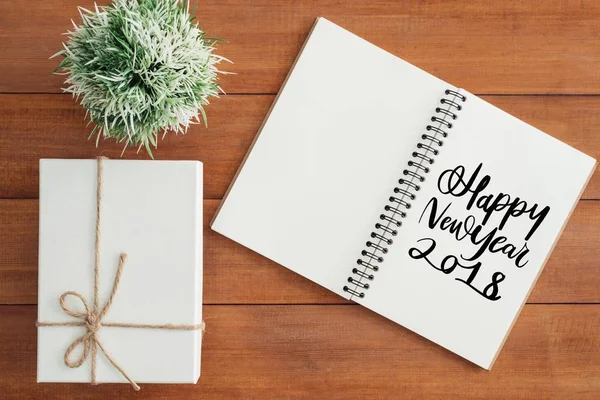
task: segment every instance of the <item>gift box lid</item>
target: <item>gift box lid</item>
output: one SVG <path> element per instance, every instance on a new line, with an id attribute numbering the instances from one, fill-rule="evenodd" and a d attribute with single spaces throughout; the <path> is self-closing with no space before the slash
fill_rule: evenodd
<path id="1" fill-rule="evenodd" d="M 176 324 L 193 325 L 202 323 L 202 166 L 199 161 L 155 161 L 103 160 L 99 261 L 98 300 L 101 308 L 110 294 L 122 252 L 127 254 L 118 289 L 103 322 L 138 324 Z M 94 160 L 41 159 L 40 164 L 38 322 L 82 322 L 63 312 L 58 300 L 65 291 L 77 291 L 92 305 L 94 278 L 96 223 L 96 197 L 98 162 Z M 97 332 L 98 340 L 114 360 L 137 382 L 196 383 L 200 374 L 201 330 L 146 329 L 103 326 Z M 63 360 L 64 353 L 73 342 L 86 333 L 85 326 L 39 326 L 38 331 L 38 382 L 90 382 L 90 357 L 78 368 L 68 368 Z M 125 378 L 99 350 L 96 363 L 96 382 L 126 382 Z M 72 310 L 83 311 L 83 304 L 74 296 L 68 296 L 67 303 Z M 70 356 L 75 359 L 80 355 L 83 345 Z"/>

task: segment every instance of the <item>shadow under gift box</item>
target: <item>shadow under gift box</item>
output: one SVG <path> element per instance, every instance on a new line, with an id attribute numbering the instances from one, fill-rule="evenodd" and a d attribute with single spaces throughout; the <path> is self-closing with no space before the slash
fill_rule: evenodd
<path id="1" fill-rule="evenodd" d="M 103 160 L 98 293 L 99 308 L 103 306 L 111 292 L 121 253 L 127 254 L 118 289 L 103 323 L 198 325 L 202 323 L 202 163 L 197 161 L 155 161 Z M 39 290 L 38 322 L 84 322 L 66 314 L 59 304 L 59 298 L 65 291 L 79 292 L 92 307 L 93 299 L 96 230 L 97 160 L 41 159 L 40 164 Z M 97 334 L 98 340 L 120 367 L 137 383 L 196 383 L 200 375 L 202 330 L 145 329 L 101 326 Z M 38 331 L 37 382 L 91 382 L 91 356 L 78 368 L 69 368 L 63 360 L 65 352 L 72 343 L 86 333 L 85 326 L 39 326 Z M 128 382 L 112 364 L 99 348 L 95 369 L 97 382 Z M 83 305 L 75 296 L 67 296 L 66 304 L 72 311 L 85 312 Z M 72 360 L 79 358 L 83 349 L 81 345 L 71 355 Z"/>

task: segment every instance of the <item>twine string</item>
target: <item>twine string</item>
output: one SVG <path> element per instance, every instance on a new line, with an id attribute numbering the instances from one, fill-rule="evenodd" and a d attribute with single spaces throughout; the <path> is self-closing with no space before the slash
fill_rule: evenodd
<path id="1" fill-rule="evenodd" d="M 97 385 L 96 373 L 97 353 L 99 348 L 112 365 L 117 369 L 136 391 L 141 389 L 136 383 L 123 369 L 106 350 L 98 338 L 98 333 L 102 326 L 124 328 L 158 329 L 171 330 L 200 330 L 204 333 L 205 326 L 204 321 L 200 324 L 143 324 L 103 322 L 104 317 L 109 311 L 120 283 L 122 271 L 127 258 L 126 253 L 121 253 L 117 270 L 110 295 L 100 310 L 99 303 L 99 279 L 101 223 L 102 185 L 103 171 L 103 161 L 106 157 L 99 157 L 97 161 L 96 220 L 93 300 L 91 309 L 83 294 L 73 291 L 66 291 L 59 298 L 59 303 L 63 311 L 68 315 L 82 322 L 36 322 L 37 327 L 76 326 L 86 327 L 86 332 L 72 343 L 64 353 L 64 364 L 71 368 L 79 368 L 91 354 L 91 376 L 90 381 L 92 385 Z M 72 296 L 80 301 L 85 312 L 80 312 L 70 308 L 66 302 L 67 296 Z M 71 356 L 74 350 L 80 346 L 84 347 L 78 359 L 72 360 Z"/>

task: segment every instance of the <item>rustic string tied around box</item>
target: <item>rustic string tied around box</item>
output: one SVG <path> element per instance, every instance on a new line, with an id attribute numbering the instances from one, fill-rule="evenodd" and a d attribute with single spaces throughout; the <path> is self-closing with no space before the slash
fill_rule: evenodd
<path id="1" fill-rule="evenodd" d="M 103 326 L 110 327 L 151 329 L 178 330 L 200 330 L 204 332 L 205 326 L 204 322 L 194 325 L 116 323 L 103 321 L 111 306 L 119 285 L 123 268 L 127 257 L 125 253 L 120 254 L 118 267 L 110 295 L 104 305 L 100 309 L 98 296 L 99 288 L 99 279 L 101 218 L 103 162 L 104 157 L 99 157 L 97 167 L 97 198 L 96 221 L 95 258 L 94 274 L 93 303 L 91 308 L 86 299 L 80 293 L 73 291 L 66 291 L 59 298 L 59 303 L 64 312 L 68 315 L 81 320 L 80 322 L 37 322 L 37 326 L 55 327 L 60 326 L 83 326 L 87 331 L 69 346 L 64 355 L 64 363 L 71 368 L 77 368 L 81 366 L 91 353 L 91 384 L 97 384 L 96 375 L 96 364 L 98 348 L 102 351 L 111 364 L 127 379 L 135 390 L 141 389 L 136 383 L 110 355 L 99 340 L 98 333 Z M 83 306 L 84 312 L 75 311 L 66 304 L 67 296 L 73 296 L 80 300 Z M 72 353 L 79 345 L 84 346 L 80 357 L 75 360 L 70 359 Z"/>

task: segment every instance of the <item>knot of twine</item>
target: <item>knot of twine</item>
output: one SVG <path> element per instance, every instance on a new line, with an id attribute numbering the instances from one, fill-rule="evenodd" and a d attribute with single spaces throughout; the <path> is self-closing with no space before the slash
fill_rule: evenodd
<path id="1" fill-rule="evenodd" d="M 84 296 L 74 291 L 66 291 L 59 298 L 59 304 L 66 314 L 82 321 L 79 322 L 36 322 L 37 326 L 53 327 L 60 326 L 81 326 L 86 328 L 86 332 L 72 343 L 64 353 L 64 364 L 71 368 L 79 368 L 91 354 L 91 377 L 90 381 L 92 385 L 97 384 L 96 377 L 96 364 L 98 348 L 102 351 L 111 364 L 127 379 L 135 390 L 141 389 L 135 382 L 108 353 L 98 338 L 98 333 L 103 326 L 109 327 L 132 328 L 176 330 L 200 330 L 204 333 L 205 323 L 193 325 L 157 324 L 139 324 L 125 323 L 103 322 L 104 318 L 111 306 L 119 285 L 123 268 L 127 257 L 125 253 L 120 254 L 118 267 L 111 292 L 105 304 L 100 309 L 98 300 L 99 282 L 99 269 L 100 259 L 99 255 L 100 239 L 102 191 L 102 178 L 103 174 L 102 161 L 105 157 L 98 157 L 97 180 L 96 234 L 95 247 L 95 255 L 93 304 L 91 308 Z M 66 303 L 67 296 L 73 296 L 81 301 L 84 313 L 71 309 Z M 75 360 L 70 359 L 73 352 L 79 345 L 84 346 L 81 355 Z"/>

